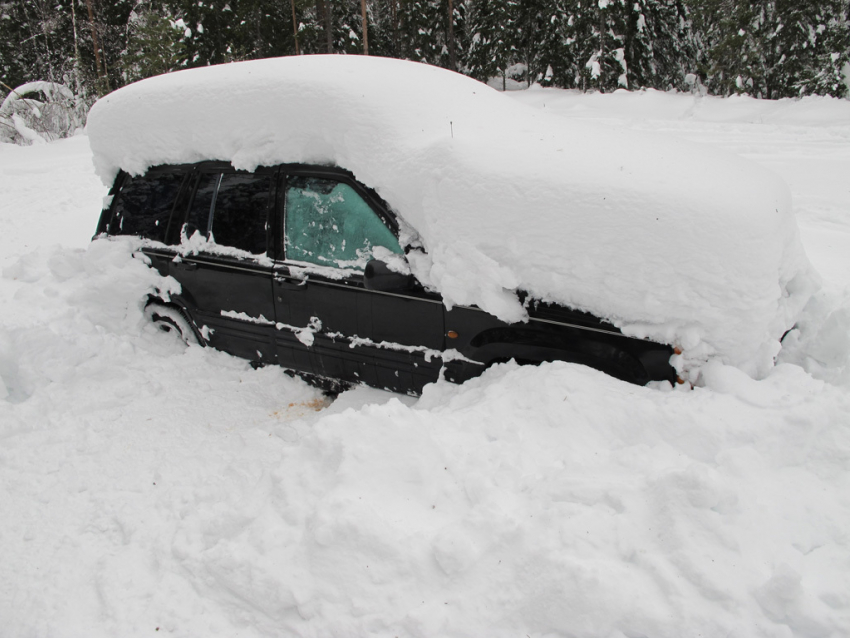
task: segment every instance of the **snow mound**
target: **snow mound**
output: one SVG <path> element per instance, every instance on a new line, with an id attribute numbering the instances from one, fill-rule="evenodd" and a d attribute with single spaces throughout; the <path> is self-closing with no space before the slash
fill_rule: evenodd
<path id="1" fill-rule="evenodd" d="M 625 113 L 631 121 L 666 121 L 687 120 L 728 124 L 751 123 L 761 125 L 777 125 L 835 127 L 850 122 L 850 101 L 830 96 L 810 96 L 772 100 L 760 99 L 744 95 L 735 95 L 727 97 L 645 89 L 634 91 L 619 89 L 612 93 L 583 93 L 579 90 L 546 88 L 534 84 L 530 89 L 511 92 L 511 98 L 529 105 L 541 105 L 548 110 L 556 110 L 559 114 L 574 117 L 605 118 L 622 118 Z"/>
<path id="2" fill-rule="evenodd" d="M 422 242 L 429 256 L 411 264 L 418 279 L 442 292 L 447 305 L 476 304 L 506 321 L 523 321 L 526 315 L 512 291 L 521 287 L 539 298 L 590 311 L 637 335 L 681 346 L 686 352 L 678 364 L 686 369 L 712 356 L 759 376 L 771 366 L 782 334 L 790 327 L 814 288 L 811 268 L 801 246 L 786 186 L 772 173 L 738 157 L 682 141 L 556 117 L 524 105 L 472 79 L 434 67 L 395 60 L 354 56 L 308 56 L 254 61 L 179 72 L 142 81 L 106 96 L 93 107 L 87 125 L 98 173 L 108 185 L 120 168 L 136 175 L 157 164 L 225 159 L 241 170 L 285 162 L 332 163 L 351 170 L 359 180 L 374 188 L 415 232 L 403 239 Z"/>

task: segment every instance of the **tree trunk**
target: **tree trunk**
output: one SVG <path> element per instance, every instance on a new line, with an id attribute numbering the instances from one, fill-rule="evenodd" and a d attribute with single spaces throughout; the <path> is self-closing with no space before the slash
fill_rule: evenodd
<path id="1" fill-rule="evenodd" d="M 605 17 L 605 9 L 600 8 L 599 14 L 600 18 L 599 23 L 599 45 L 600 49 L 599 58 L 599 65 L 600 71 L 598 79 L 598 87 L 601 93 L 605 93 L 604 81 L 605 59 L 605 28 L 606 22 Z"/>
<path id="2" fill-rule="evenodd" d="M 109 90 L 108 78 L 105 73 L 105 64 L 102 63 L 101 56 L 101 51 L 96 28 L 91 0 L 86 0 L 86 4 L 90 23 L 95 57 L 95 69 L 98 80 L 98 86 L 97 90 L 98 94 L 102 94 Z"/>
<path id="3" fill-rule="evenodd" d="M 397 0 L 390 0 L 390 4 L 392 27 L 392 52 L 394 57 L 400 57 L 400 52 L 398 38 L 399 25 L 398 22 L 398 7 Z"/>
<path id="4" fill-rule="evenodd" d="M 318 19 L 322 22 L 325 34 L 327 53 L 332 54 L 333 52 L 332 13 L 332 7 L 331 0 L 316 0 L 317 14 Z"/>
<path id="5" fill-rule="evenodd" d="M 368 46 L 368 26 L 367 9 L 366 0 L 361 0 L 362 28 L 363 50 L 364 55 L 369 55 Z"/>
<path id="6" fill-rule="evenodd" d="M 73 71 L 74 69 L 75 95 L 79 98 L 82 93 L 81 80 L 80 75 L 81 71 L 80 56 L 78 42 L 78 37 L 75 10 L 75 0 L 71 0 L 72 25 L 74 46 L 74 60 Z"/>
<path id="7" fill-rule="evenodd" d="M 298 25 L 296 17 L 295 4 L 295 0 L 290 0 L 291 8 L 292 12 L 293 32 L 295 48 L 295 54 L 300 55 L 299 45 L 298 38 Z"/>
<path id="8" fill-rule="evenodd" d="M 449 67 L 453 72 L 457 70 L 456 54 L 454 32 L 453 0 L 448 0 L 448 39 Z"/>

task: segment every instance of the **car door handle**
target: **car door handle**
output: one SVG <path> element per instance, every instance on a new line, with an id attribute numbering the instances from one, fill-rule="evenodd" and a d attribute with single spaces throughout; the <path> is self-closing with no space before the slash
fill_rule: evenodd
<path id="1" fill-rule="evenodd" d="M 275 278 L 275 283 L 278 287 L 283 288 L 290 290 L 306 290 L 307 286 L 307 279 L 294 280 L 276 277 Z"/>
<path id="2" fill-rule="evenodd" d="M 175 266 L 182 270 L 190 271 L 197 270 L 198 264 L 194 262 L 189 262 L 181 261 L 179 262 L 173 262 Z"/>

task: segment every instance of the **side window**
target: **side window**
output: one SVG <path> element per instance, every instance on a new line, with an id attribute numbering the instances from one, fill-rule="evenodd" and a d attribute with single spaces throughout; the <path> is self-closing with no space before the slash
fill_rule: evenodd
<path id="1" fill-rule="evenodd" d="M 184 175 L 178 172 L 154 172 L 138 177 L 126 177 L 115 203 L 109 230 L 109 234 L 136 235 L 158 241 L 164 241 L 170 215 L 179 191 Z"/>
<path id="2" fill-rule="evenodd" d="M 270 175 L 237 174 L 223 174 L 217 193 L 213 210 L 212 235 L 217 244 L 229 246 L 244 250 L 252 254 L 266 254 L 266 225 L 272 179 Z"/>
<path id="3" fill-rule="evenodd" d="M 351 186 L 331 179 L 304 177 L 289 178 L 286 192 L 285 243 L 287 259 L 334 267 L 362 269 L 371 257 L 373 247 L 382 246 L 398 254 L 403 253 L 396 238 L 379 217 Z"/>
<path id="4" fill-rule="evenodd" d="M 183 231 L 188 238 L 197 232 L 219 245 L 233 247 L 254 254 L 264 254 L 266 250 L 266 224 L 272 180 L 271 176 L 240 173 L 200 173 L 186 224 Z"/>
<path id="5" fill-rule="evenodd" d="M 217 188 L 222 175 L 218 173 L 201 173 L 198 177 L 194 195 L 188 217 L 181 234 L 190 239 L 197 231 L 204 237 L 208 237 L 210 218 Z"/>

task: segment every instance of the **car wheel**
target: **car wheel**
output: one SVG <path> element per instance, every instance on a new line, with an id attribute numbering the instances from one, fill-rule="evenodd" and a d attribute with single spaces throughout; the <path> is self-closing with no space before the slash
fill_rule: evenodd
<path id="1" fill-rule="evenodd" d="M 203 346 L 205 344 L 182 310 L 174 307 L 161 304 L 151 303 L 145 309 L 145 315 L 162 331 L 176 335 L 182 341 L 188 345 L 194 344 Z"/>

